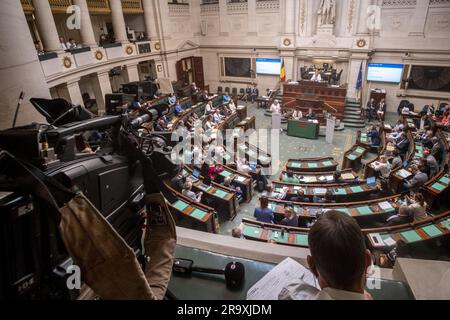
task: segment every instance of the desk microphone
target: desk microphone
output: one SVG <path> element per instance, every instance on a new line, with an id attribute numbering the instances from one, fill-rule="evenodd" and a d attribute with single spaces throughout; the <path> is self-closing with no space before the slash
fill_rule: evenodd
<path id="1" fill-rule="evenodd" d="M 245 268 L 243 264 L 239 262 L 232 262 L 228 263 L 224 269 L 217 269 L 200 267 L 194 266 L 192 260 L 182 259 L 175 259 L 173 266 L 173 272 L 176 273 L 185 275 L 190 276 L 193 272 L 198 273 L 204 273 L 211 274 L 224 275 L 227 287 L 231 289 L 239 289 L 243 285 L 245 278 Z"/>

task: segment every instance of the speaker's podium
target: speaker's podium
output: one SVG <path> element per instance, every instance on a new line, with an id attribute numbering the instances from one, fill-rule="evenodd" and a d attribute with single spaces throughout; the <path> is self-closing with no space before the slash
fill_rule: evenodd
<path id="1" fill-rule="evenodd" d="M 297 120 L 293 119 L 288 121 L 287 135 L 295 137 L 311 139 L 318 139 L 319 135 L 320 126 L 318 120 Z"/>

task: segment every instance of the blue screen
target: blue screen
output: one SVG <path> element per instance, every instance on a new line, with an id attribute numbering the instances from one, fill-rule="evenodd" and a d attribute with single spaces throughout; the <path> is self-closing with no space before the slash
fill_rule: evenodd
<path id="1" fill-rule="evenodd" d="M 280 75 L 281 69 L 281 59 L 265 58 L 257 58 L 256 61 L 256 72 L 257 74 L 276 75 Z"/>
<path id="2" fill-rule="evenodd" d="M 373 63 L 369 63 L 368 66 L 367 81 L 382 82 L 396 83 L 400 83 L 402 78 L 403 68 L 403 64 L 395 64 Z"/>

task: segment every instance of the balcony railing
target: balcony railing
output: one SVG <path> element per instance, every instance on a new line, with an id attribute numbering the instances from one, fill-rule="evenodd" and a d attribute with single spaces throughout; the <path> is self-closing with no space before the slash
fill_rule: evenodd
<path id="1" fill-rule="evenodd" d="M 141 0 L 122 0 L 122 5 L 123 11 L 124 13 L 133 14 L 143 13 L 143 9 L 142 2 Z"/>
<path id="2" fill-rule="evenodd" d="M 66 13 L 67 7 L 71 6 L 73 4 L 71 0 L 49 0 L 49 3 L 53 13 Z"/>
<path id="3" fill-rule="evenodd" d="M 177 3 L 169 2 L 168 4 L 169 12 L 169 16 L 189 16 L 190 14 L 190 7 L 188 3 Z"/>
<path id="4" fill-rule="evenodd" d="M 248 5 L 247 1 L 243 2 L 233 1 L 229 1 L 227 4 L 227 10 L 228 14 L 243 14 L 247 13 L 248 9 Z"/>
<path id="5" fill-rule="evenodd" d="M 31 0 L 21 0 L 21 4 L 25 13 L 32 13 L 34 10 L 34 8 Z"/>
<path id="6" fill-rule="evenodd" d="M 257 11 L 262 12 L 278 12 L 280 8 L 280 1 L 278 0 L 258 0 L 256 4 Z"/>
<path id="7" fill-rule="evenodd" d="M 112 11 L 110 9 L 109 2 L 106 0 L 87 0 L 87 4 L 89 9 L 89 12 L 93 14 L 108 14 Z"/>

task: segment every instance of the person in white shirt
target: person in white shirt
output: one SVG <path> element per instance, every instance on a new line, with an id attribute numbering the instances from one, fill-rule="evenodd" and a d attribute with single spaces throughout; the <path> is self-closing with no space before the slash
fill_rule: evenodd
<path id="1" fill-rule="evenodd" d="M 372 265 L 372 256 L 366 247 L 365 238 L 357 222 L 351 217 L 338 211 L 330 210 L 319 217 L 308 233 L 308 239 L 310 254 L 307 258 L 307 263 L 313 275 L 317 278 L 320 289 L 309 285 L 300 279 L 293 279 L 292 283 L 282 289 L 278 297 L 282 300 L 298 300 L 302 299 L 319 300 L 368 300 L 373 298 L 365 290 L 367 268 Z"/>
<path id="2" fill-rule="evenodd" d="M 248 165 L 244 159 L 237 158 L 236 160 L 237 170 L 238 171 L 246 174 L 251 172 L 252 170 L 252 168 Z"/>
<path id="3" fill-rule="evenodd" d="M 218 124 L 222 121 L 223 117 L 220 113 L 219 109 L 216 109 L 216 110 L 213 115 L 213 121 L 217 124 Z"/>
<path id="4" fill-rule="evenodd" d="M 321 75 L 318 70 L 316 70 L 314 75 L 312 76 L 311 81 L 320 82 L 322 81 L 322 79 Z"/>
<path id="5" fill-rule="evenodd" d="M 230 109 L 231 113 L 235 113 L 236 111 L 236 107 L 234 102 L 232 98 L 230 102 L 228 105 L 229 109 Z"/>
<path id="6" fill-rule="evenodd" d="M 274 100 L 274 103 L 271 105 L 270 110 L 272 114 L 280 114 L 281 112 L 281 105 L 280 105 L 278 100 Z"/>
<path id="7" fill-rule="evenodd" d="M 63 50 L 68 50 L 68 48 L 65 42 L 65 39 L 62 37 L 59 38 L 61 46 Z"/>
<path id="8" fill-rule="evenodd" d="M 413 197 L 409 197 L 408 195 L 405 196 L 405 200 L 407 205 L 410 210 L 411 214 L 414 218 L 414 222 L 419 222 L 424 220 L 428 217 L 426 212 L 427 204 L 424 199 L 424 196 L 420 193 L 415 193 Z"/>
<path id="9" fill-rule="evenodd" d="M 203 114 L 207 115 L 211 114 L 213 112 L 214 108 L 212 102 L 213 101 L 208 101 L 205 107 L 205 113 Z"/>
<path id="10" fill-rule="evenodd" d="M 380 161 L 375 161 L 372 165 L 373 169 L 377 172 L 379 172 L 380 176 L 383 178 L 389 178 L 391 171 L 391 165 L 388 161 L 387 156 L 383 155 L 380 157 Z"/>
<path id="11" fill-rule="evenodd" d="M 206 131 L 211 130 L 215 127 L 213 119 L 214 118 L 210 115 L 209 115 L 206 122 L 204 126 L 204 130 Z"/>
<path id="12" fill-rule="evenodd" d="M 294 110 L 293 115 L 292 113 L 292 118 L 296 120 L 302 119 L 303 117 L 302 111 L 300 110 Z"/>
<path id="13" fill-rule="evenodd" d="M 70 41 L 66 43 L 67 50 L 68 49 L 76 49 L 78 47 L 74 39 L 70 38 L 69 40 Z"/>
<path id="14" fill-rule="evenodd" d="M 410 114 L 410 110 L 408 106 L 405 106 L 402 110 L 402 115 L 408 115 Z"/>

